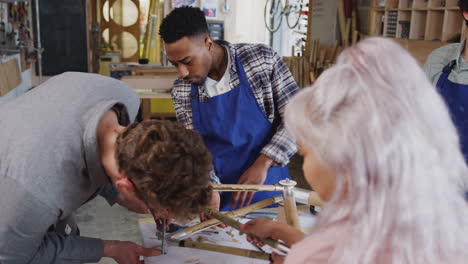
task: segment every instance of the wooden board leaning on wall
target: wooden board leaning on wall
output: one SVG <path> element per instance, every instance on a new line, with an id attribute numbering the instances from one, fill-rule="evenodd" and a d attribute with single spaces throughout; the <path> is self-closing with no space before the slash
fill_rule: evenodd
<path id="1" fill-rule="evenodd" d="M 283 59 L 289 68 L 299 87 L 304 88 L 309 86 L 314 83 L 315 79 L 325 70 L 332 66 L 335 62 L 338 56 L 343 49 L 336 43 L 334 46 L 320 45 L 318 40 L 314 40 L 309 57 L 300 57 L 295 56 L 291 57 L 283 57 Z M 389 38 L 398 43 L 410 53 L 418 62 L 422 66 L 423 66 L 427 58 L 433 50 L 452 43 L 445 42 L 422 40 L 401 39 L 397 38 Z"/>

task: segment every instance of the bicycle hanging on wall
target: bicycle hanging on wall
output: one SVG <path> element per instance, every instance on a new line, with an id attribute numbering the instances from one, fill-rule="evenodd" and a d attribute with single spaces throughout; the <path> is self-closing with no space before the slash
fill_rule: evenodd
<path id="1" fill-rule="evenodd" d="M 289 28 L 294 29 L 299 23 L 302 13 L 302 6 L 303 8 L 302 0 L 267 0 L 265 4 L 264 11 L 264 20 L 266 28 L 271 32 L 275 32 L 279 30 L 284 15 Z"/>

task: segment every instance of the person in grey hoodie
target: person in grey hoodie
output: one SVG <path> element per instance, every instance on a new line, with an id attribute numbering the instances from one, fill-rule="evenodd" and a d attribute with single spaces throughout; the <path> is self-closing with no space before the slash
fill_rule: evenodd
<path id="1" fill-rule="evenodd" d="M 106 241 L 99 239 L 79 236 L 79 231 L 73 220 L 73 212 L 83 204 L 100 194 L 112 203 L 116 202 L 136 212 L 144 213 L 151 211 L 155 218 L 172 216 L 182 218 L 195 215 L 208 205 L 212 190 L 209 179 L 211 157 L 198 134 L 175 122 L 148 120 L 138 123 L 133 123 L 139 107 L 139 96 L 123 82 L 99 75 L 83 73 L 64 73 L 53 78 L 21 96 L 0 106 L 0 264 L 49 263 L 74 263 L 97 262 L 103 257 L 110 257 L 121 264 L 140 263 L 139 257 L 159 255 L 159 250 L 149 249 L 128 241 Z M 169 214 L 171 207 L 180 209 Z"/>

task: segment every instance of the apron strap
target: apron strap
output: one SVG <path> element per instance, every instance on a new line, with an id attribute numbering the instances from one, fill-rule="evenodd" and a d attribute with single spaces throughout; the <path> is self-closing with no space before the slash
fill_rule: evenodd
<path id="1" fill-rule="evenodd" d="M 443 88 L 445 83 L 448 78 L 449 75 L 453 69 L 454 66 L 456 62 L 455 60 L 452 60 L 443 68 L 442 73 L 439 78 L 437 82 L 436 87 L 439 91 L 442 91 L 442 87 Z"/>
<path id="2" fill-rule="evenodd" d="M 456 60 L 454 60 L 450 61 L 445 67 L 444 66 L 443 73 L 451 74 L 449 73 L 451 72 L 453 68 L 456 63 Z"/>
<path id="3" fill-rule="evenodd" d="M 191 91 L 189 97 L 190 95 L 190 99 L 198 99 L 199 95 L 198 89 L 198 85 L 192 84 L 191 85 Z"/>

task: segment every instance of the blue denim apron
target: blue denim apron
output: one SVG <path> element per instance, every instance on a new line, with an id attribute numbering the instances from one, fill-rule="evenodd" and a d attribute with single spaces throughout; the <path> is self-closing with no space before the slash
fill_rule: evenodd
<path id="1" fill-rule="evenodd" d="M 274 128 L 262 111 L 254 95 L 243 68 L 237 55 L 235 61 L 240 83 L 239 86 L 223 94 L 211 98 L 201 103 L 198 98 L 198 86 L 192 84 L 191 91 L 191 100 L 193 124 L 195 130 L 199 132 L 212 155 L 215 171 L 223 184 L 236 184 L 241 176 L 255 161 L 259 156 L 263 147 L 270 141 L 275 132 Z M 289 178 L 288 168 L 272 166 L 269 170 L 264 184 L 276 184 L 281 180 Z M 280 192 L 256 192 L 253 197 L 252 203 L 257 202 L 278 195 Z M 232 210 L 230 206 L 231 192 L 222 192 L 221 197 L 221 211 Z"/>
<path id="2" fill-rule="evenodd" d="M 468 161 L 468 85 L 466 85 L 455 83 L 449 80 L 448 77 L 452 70 L 454 65 L 455 65 L 455 61 L 451 61 L 448 65 L 445 66 L 441 75 L 436 85 L 439 92 L 443 98 L 449 110 L 452 120 L 456 127 L 460 140 L 461 150 L 466 161 Z M 468 201 L 468 192 L 466 192 L 465 197 Z"/>
<path id="3" fill-rule="evenodd" d="M 440 77 L 437 83 L 437 89 L 444 99 L 451 115 L 452 120 L 456 127 L 459 135 L 461 147 L 462 152 L 466 160 L 468 160 L 468 85 L 466 85 L 455 83 L 449 80 L 448 77 L 453 68 L 455 61 L 451 61 L 448 65 L 444 67 L 443 72 Z"/>

